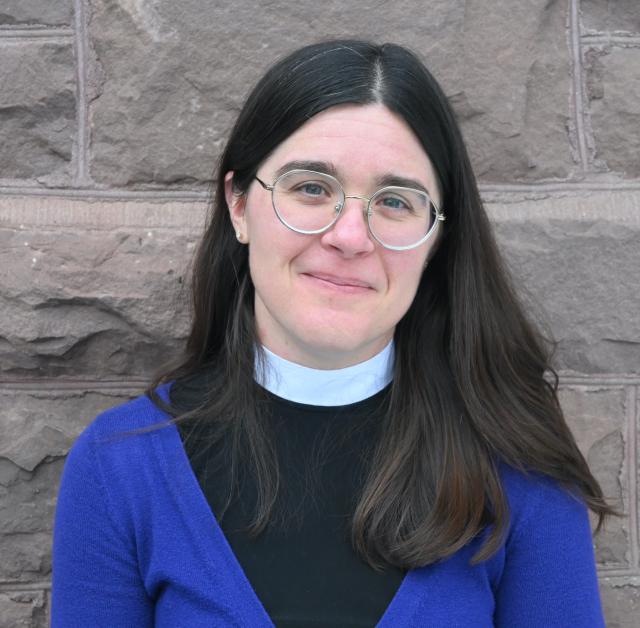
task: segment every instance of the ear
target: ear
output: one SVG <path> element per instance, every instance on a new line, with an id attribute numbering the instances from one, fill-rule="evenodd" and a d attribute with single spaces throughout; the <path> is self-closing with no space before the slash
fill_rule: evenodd
<path id="1" fill-rule="evenodd" d="M 247 225 L 245 213 L 246 195 L 238 192 L 234 190 L 233 179 L 234 174 L 232 170 L 225 175 L 224 182 L 225 198 L 229 211 L 231 222 L 240 242 L 247 242 L 248 238 Z"/>

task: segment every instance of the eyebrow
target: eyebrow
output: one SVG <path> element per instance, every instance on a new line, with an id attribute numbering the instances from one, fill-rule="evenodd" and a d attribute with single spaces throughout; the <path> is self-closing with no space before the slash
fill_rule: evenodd
<path id="1" fill-rule="evenodd" d="M 330 162 L 307 160 L 294 160 L 286 163 L 276 170 L 275 175 L 275 179 L 283 174 L 292 170 L 309 170 L 331 175 L 342 182 L 342 178 L 337 167 Z M 416 189 L 424 192 L 431 197 L 431 194 L 424 184 L 414 179 L 400 176 L 392 173 L 387 173 L 378 177 L 375 181 L 377 188 L 381 188 L 390 186 L 410 188 Z"/>

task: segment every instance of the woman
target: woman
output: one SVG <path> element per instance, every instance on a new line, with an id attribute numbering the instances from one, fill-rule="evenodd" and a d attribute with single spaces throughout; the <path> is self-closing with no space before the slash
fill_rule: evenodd
<path id="1" fill-rule="evenodd" d="M 502 268 L 459 131 L 444 94 L 418 59 L 400 46 L 334 40 L 298 50 L 272 67 L 248 96 L 220 162 L 213 211 L 193 268 L 193 324 L 182 362 L 156 379 L 146 396 L 103 414 L 81 435 L 68 457 L 59 498 L 54 543 L 53 626 L 120 626 L 589 626 L 602 625 L 587 506 L 602 520 L 611 511 L 566 426 L 556 396 L 557 381 L 539 333 L 525 317 Z"/>

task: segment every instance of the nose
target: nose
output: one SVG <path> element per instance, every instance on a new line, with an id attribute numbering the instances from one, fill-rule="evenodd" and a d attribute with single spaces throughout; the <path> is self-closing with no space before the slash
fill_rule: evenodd
<path id="1" fill-rule="evenodd" d="M 347 196 L 339 217 L 335 224 L 328 231 L 323 234 L 322 240 L 324 244 L 338 250 L 346 257 L 356 257 L 375 250 L 375 245 L 370 234 L 366 217 L 367 199 L 359 196 Z"/>

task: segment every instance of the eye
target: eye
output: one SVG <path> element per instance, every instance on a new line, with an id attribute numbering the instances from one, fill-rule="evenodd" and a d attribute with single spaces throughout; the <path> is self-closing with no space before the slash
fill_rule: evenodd
<path id="1" fill-rule="evenodd" d="M 300 185 L 296 188 L 296 192 L 312 197 L 318 197 L 328 192 L 321 184 L 314 182 L 307 182 Z"/>
<path id="2" fill-rule="evenodd" d="M 397 195 L 385 194 L 376 199 L 376 207 L 381 210 L 392 212 L 413 212 L 414 210 L 412 204 L 407 200 Z"/>
<path id="3" fill-rule="evenodd" d="M 402 199 L 395 197 L 387 197 L 383 199 L 383 204 L 387 207 L 394 209 L 408 209 L 407 205 Z"/>

